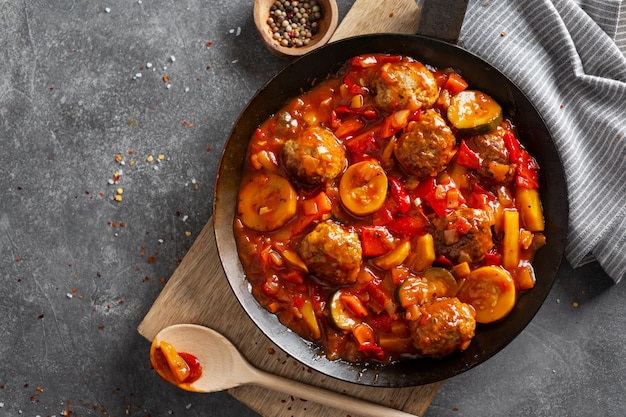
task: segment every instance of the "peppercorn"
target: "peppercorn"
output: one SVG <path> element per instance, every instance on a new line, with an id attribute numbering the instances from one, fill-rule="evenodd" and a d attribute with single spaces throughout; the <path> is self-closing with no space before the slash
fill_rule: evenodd
<path id="1" fill-rule="evenodd" d="M 291 1 L 287 0 L 277 0 L 270 6 L 270 12 L 267 23 L 272 33 L 272 38 L 285 47 L 300 47 L 308 45 L 319 31 L 319 26 L 318 22 L 321 18 L 323 14 L 323 10 L 316 0 Z"/>

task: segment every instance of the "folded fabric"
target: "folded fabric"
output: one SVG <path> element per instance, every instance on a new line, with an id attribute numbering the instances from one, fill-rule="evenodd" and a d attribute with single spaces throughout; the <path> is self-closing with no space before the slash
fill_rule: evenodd
<path id="1" fill-rule="evenodd" d="M 611 278 L 617 283 L 626 273 L 626 0 L 476 0 L 470 1 L 459 39 L 459 45 L 485 59 L 509 77 L 532 101 L 548 125 L 563 161 L 570 199 L 570 214 L 565 258 L 576 268 L 595 258 Z"/>

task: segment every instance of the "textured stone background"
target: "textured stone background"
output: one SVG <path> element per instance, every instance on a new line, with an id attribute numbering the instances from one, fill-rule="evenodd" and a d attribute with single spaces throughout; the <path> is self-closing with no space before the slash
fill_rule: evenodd
<path id="1" fill-rule="evenodd" d="M 104 1 L 0 0 L 0 314 L 0 416 L 252 416 L 257 415 L 224 393 L 205 395 L 189 394 L 163 383 L 148 367 L 148 344 L 135 329 L 211 214 L 213 185 L 221 150 L 235 119 L 256 90 L 286 63 L 268 54 L 257 37 L 252 20 L 252 1 L 237 0 L 110 0 Z M 542 310 L 518 339 L 489 362 L 446 382 L 427 413 L 427 417 L 446 416 L 625 415 L 625 381 L 624 286 L 613 286 L 596 264 L 574 271 L 566 263 Z M 342 16 L 353 1 L 339 1 Z M 122 202 L 114 201 L 117 187 L 123 189 Z M 120 172 L 117 184 L 108 183 Z"/>

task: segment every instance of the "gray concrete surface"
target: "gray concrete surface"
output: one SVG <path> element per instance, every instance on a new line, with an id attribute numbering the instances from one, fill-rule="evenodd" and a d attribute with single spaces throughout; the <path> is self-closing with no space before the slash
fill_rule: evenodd
<path id="1" fill-rule="evenodd" d="M 225 393 L 202 395 L 186 393 L 163 383 L 148 367 L 148 344 L 135 329 L 211 214 L 213 183 L 221 150 L 234 121 L 254 92 L 285 64 L 263 49 L 252 25 L 252 1 L 236 0 L 65 0 L 0 0 L 0 403 L 0 416 L 182 416 L 251 417 L 257 415 Z M 565 263 L 543 308 L 523 333 L 507 348 L 483 365 L 445 382 L 425 417 L 474 416 L 626 416 L 626 383 L 625 286 L 613 284 L 595 263 L 575 271 Z M 345 13 L 353 1 L 339 1 L 341 13 Z M 122 202 L 114 201 L 117 187 L 123 189 Z M 118 184 L 110 184 L 116 172 L 121 173 Z"/>

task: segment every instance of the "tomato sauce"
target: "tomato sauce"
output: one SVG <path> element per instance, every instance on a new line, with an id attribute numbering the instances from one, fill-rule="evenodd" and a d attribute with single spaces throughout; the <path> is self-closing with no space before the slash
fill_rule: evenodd
<path id="1" fill-rule="evenodd" d="M 240 258 L 254 298 L 290 329 L 317 344 L 328 358 L 359 362 L 375 361 L 388 362 L 415 356 L 442 357 L 469 346 L 475 327 L 506 318 L 520 293 L 535 286 L 532 257 L 545 242 L 538 179 L 539 166 L 519 141 L 514 121 L 498 113 L 500 106 L 482 92 L 471 93 L 469 106 L 477 94 L 490 105 L 472 112 L 477 121 L 466 120 L 453 125 L 448 116 L 452 106 L 465 106 L 454 101 L 471 88 L 458 72 L 420 64 L 408 56 L 380 55 L 355 56 L 336 74 L 286 104 L 281 110 L 261 124 L 251 138 L 244 166 L 234 231 Z M 432 93 L 407 99 L 403 84 Z M 466 109 L 454 107 L 455 122 Z M 314 143 L 301 152 L 305 140 Z"/>

